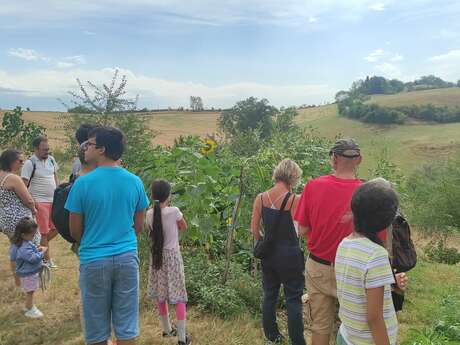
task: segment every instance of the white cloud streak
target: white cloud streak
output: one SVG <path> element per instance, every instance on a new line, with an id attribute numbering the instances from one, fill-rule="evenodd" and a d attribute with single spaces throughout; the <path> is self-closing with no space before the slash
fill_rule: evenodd
<path id="1" fill-rule="evenodd" d="M 273 104 L 279 106 L 283 105 L 318 104 L 332 99 L 336 89 L 326 85 L 297 84 L 289 85 L 276 85 L 251 82 L 241 82 L 213 87 L 200 83 L 173 81 L 134 73 L 130 70 L 120 69 L 120 74 L 126 74 L 128 81 L 127 89 L 132 97 L 139 93 L 142 104 L 158 105 L 165 106 L 187 106 L 191 95 L 200 95 L 207 106 L 222 107 L 232 106 L 235 102 L 250 96 L 261 98 L 266 98 Z M 40 97 L 62 97 L 64 92 L 68 90 L 77 90 L 75 78 L 79 77 L 82 81 L 89 80 L 97 84 L 109 83 L 113 75 L 114 68 L 105 68 L 100 70 L 80 69 L 44 70 L 19 74 L 20 73 L 9 73 L 0 70 L 0 87 L 17 90 L 25 93 L 29 96 Z"/>
<path id="2" fill-rule="evenodd" d="M 11 48 L 8 52 L 9 55 L 12 56 L 22 59 L 30 61 L 36 61 L 40 60 L 44 61 L 48 61 L 48 59 L 32 49 L 20 48 Z"/>
<path id="3" fill-rule="evenodd" d="M 20 48 L 13 48 L 8 51 L 9 55 L 25 60 L 30 61 L 39 61 L 44 62 L 49 65 L 54 65 L 58 68 L 69 68 L 84 64 L 86 63 L 86 58 L 82 55 L 67 56 L 61 59 L 58 59 L 45 56 L 32 49 Z"/>
<path id="4" fill-rule="evenodd" d="M 431 57 L 428 60 L 431 65 L 434 74 L 437 75 L 446 80 L 450 80 L 454 81 L 459 80 L 460 76 L 460 49 L 454 49 L 446 53 Z"/>
<path id="5" fill-rule="evenodd" d="M 275 0 L 248 0 L 243 2 L 239 0 L 221 0 L 217 6 L 215 0 L 194 0 L 186 2 L 182 0 L 129 0 L 69 0 L 58 2 L 54 0 L 43 0 L 39 2 L 33 2 L 25 6 L 16 0 L 3 0 L 0 10 L 0 16 L 6 19 L 14 17 L 43 25 L 47 23 L 69 21 L 87 18 L 110 17 L 119 17 L 148 15 L 153 18 L 161 17 L 171 22 L 178 22 L 202 25 L 223 25 L 235 23 L 272 24 L 292 26 L 312 22 L 324 15 L 333 15 L 340 20 L 353 20 L 364 17 L 369 11 L 383 11 L 387 3 L 394 2 L 396 0 L 388 0 L 383 3 L 375 3 L 375 0 L 349 0 L 345 1 L 327 0 L 287 0 L 283 1 Z M 84 31 L 88 35 L 94 34 L 90 31 Z"/>
<path id="6" fill-rule="evenodd" d="M 380 12 L 385 10 L 385 4 L 381 3 L 376 3 L 369 6 L 369 8 L 370 10 Z"/>
<path id="7" fill-rule="evenodd" d="M 369 62 L 376 62 L 381 59 L 381 58 L 384 54 L 384 50 L 382 49 L 376 49 L 363 59 Z"/>
<path id="8" fill-rule="evenodd" d="M 397 66 L 393 64 L 386 62 L 383 63 L 375 66 L 375 70 L 376 70 L 378 74 L 391 79 L 395 78 L 397 79 L 401 79 L 402 75 L 402 73 L 401 69 Z"/>

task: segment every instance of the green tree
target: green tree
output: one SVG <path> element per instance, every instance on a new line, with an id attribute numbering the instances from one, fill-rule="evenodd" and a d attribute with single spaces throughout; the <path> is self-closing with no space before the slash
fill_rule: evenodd
<path id="1" fill-rule="evenodd" d="M 297 127 L 297 126 L 294 121 L 295 117 L 299 115 L 298 114 L 296 107 L 290 107 L 279 111 L 276 115 L 274 124 L 274 128 L 275 128 L 279 131 L 287 131 L 293 128 Z"/>
<path id="2" fill-rule="evenodd" d="M 23 113 L 21 107 L 17 107 L 11 112 L 7 112 L 3 115 L 2 124 L 0 128 L 0 147 L 4 148 L 7 147 L 19 149 L 23 151 L 29 151 L 31 148 L 33 139 L 40 135 L 45 134 L 45 128 L 32 122 L 33 123 L 25 123 L 22 117 Z"/>
<path id="3" fill-rule="evenodd" d="M 127 79 L 124 74 L 119 82 L 118 78 L 119 72 L 120 71 L 116 70 L 109 85 L 105 84 L 98 86 L 89 81 L 84 85 L 78 78 L 77 81 L 80 91 L 79 93 L 69 91 L 68 93 L 71 97 L 72 108 L 62 101 L 62 102 L 69 112 L 77 110 L 73 115 L 65 118 L 67 135 L 71 143 L 73 143 L 75 130 L 83 123 L 92 123 L 102 125 L 110 125 L 118 128 L 124 132 L 127 143 L 127 149 L 124 156 L 124 160 L 128 166 L 137 166 L 142 153 L 152 148 L 151 140 L 153 139 L 154 133 L 149 127 L 149 118 L 144 114 L 139 114 L 133 113 L 136 110 L 138 95 L 134 99 L 126 98 L 127 90 L 126 92 Z"/>
<path id="4" fill-rule="evenodd" d="M 222 112 L 218 121 L 219 126 L 225 133 L 231 137 L 235 136 L 240 133 L 245 133 L 255 130 L 259 130 L 262 138 L 269 137 L 273 129 L 273 118 L 279 111 L 273 106 L 269 105 L 268 100 L 264 99 L 259 100 L 255 97 L 251 97 L 239 102 L 230 109 Z"/>

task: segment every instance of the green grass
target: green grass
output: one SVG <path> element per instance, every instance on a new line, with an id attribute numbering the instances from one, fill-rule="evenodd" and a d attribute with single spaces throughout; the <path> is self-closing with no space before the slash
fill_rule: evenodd
<path id="1" fill-rule="evenodd" d="M 414 122 L 403 125 L 393 125 L 387 126 L 366 124 L 339 116 L 336 104 L 326 106 L 301 110 L 297 120 L 300 125 L 313 128 L 316 133 L 331 139 L 342 136 L 355 138 L 361 145 L 364 157 L 360 172 L 363 177 L 367 177 L 369 169 L 374 168 L 384 149 L 387 153 L 389 160 L 394 163 L 405 173 L 409 173 L 421 165 L 440 159 L 446 159 L 451 153 L 460 153 L 460 123 L 446 124 L 433 124 L 418 122 Z"/>

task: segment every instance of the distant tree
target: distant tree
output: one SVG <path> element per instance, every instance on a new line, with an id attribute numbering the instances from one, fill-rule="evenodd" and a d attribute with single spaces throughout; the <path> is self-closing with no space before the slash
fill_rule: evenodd
<path id="1" fill-rule="evenodd" d="M 67 109 L 68 113 L 81 114 L 89 114 L 93 113 L 93 110 L 89 109 L 89 108 L 82 105 L 80 105 L 70 108 Z"/>
<path id="2" fill-rule="evenodd" d="M 221 114 L 218 121 L 220 127 L 227 135 L 234 136 L 240 133 L 248 132 L 259 129 L 261 138 L 267 137 L 270 135 L 273 129 L 273 117 L 278 113 L 277 109 L 269 104 L 268 100 L 264 99 L 259 100 L 255 97 L 251 97 L 239 102 L 229 110 L 224 110 Z"/>
<path id="3" fill-rule="evenodd" d="M 460 78 L 457 82 L 457 87 L 460 87 Z"/>
<path id="4" fill-rule="evenodd" d="M 203 102 L 200 96 L 190 96 L 190 109 L 193 111 L 203 111 L 204 109 Z"/>
<path id="5" fill-rule="evenodd" d="M 26 107 L 26 111 L 30 112 L 31 111 L 29 107 Z"/>
<path id="6" fill-rule="evenodd" d="M 350 93 L 347 91 L 342 90 L 338 92 L 337 92 L 335 96 L 335 99 L 337 103 L 343 101 L 350 96 Z M 307 108 L 310 106 L 306 107 Z"/>
<path id="7" fill-rule="evenodd" d="M 295 107 L 288 107 L 290 108 L 285 108 L 279 111 L 276 115 L 274 125 L 277 130 L 282 131 L 286 131 L 291 129 L 297 126 L 294 121 L 295 117 L 299 115 Z"/>
<path id="8" fill-rule="evenodd" d="M 405 87 L 404 82 L 401 81 L 396 79 L 393 79 L 388 82 L 390 87 L 391 92 L 389 93 L 399 93 L 403 91 Z"/>

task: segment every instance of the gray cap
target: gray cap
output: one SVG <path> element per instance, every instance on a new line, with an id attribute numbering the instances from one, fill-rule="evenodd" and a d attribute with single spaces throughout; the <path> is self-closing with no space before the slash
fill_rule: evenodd
<path id="1" fill-rule="evenodd" d="M 348 158 L 355 158 L 360 156 L 360 150 L 359 146 L 354 139 L 348 138 L 344 138 L 346 139 L 340 139 L 336 141 L 334 145 L 331 149 L 330 151 L 330 155 L 334 154 L 340 156 L 342 156 Z"/>

